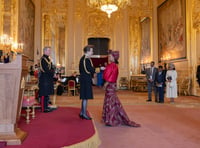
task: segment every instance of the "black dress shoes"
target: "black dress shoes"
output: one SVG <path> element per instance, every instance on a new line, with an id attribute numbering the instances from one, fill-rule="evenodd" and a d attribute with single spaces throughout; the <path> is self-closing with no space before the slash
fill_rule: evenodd
<path id="1" fill-rule="evenodd" d="M 92 118 L 86 115 L 83 115 L 79 114 L 79 117 L 82 119 L 91 120 Z"/>
<path id="2" fill-rule="evenodd" d="M 86 115 L 82 115 L 83 119 L 89 120 L 93 119 L 92 118 Z"/>
<path id="3" fill-rule="evenodd" d="M 157 103 L 164 103 L 164 101 L 160 101 Z"/>
<path id="4" fill-rule="evenodd" d="M 145 101 L 149 102 L 151 101 L 153 101 L 149 99 Z"/>
<path id="5" fill-rule="evenodd" d="M 46 109 L 45 108 L 44 113 L 52 112 L 52 110 L 50 109 Z"/>

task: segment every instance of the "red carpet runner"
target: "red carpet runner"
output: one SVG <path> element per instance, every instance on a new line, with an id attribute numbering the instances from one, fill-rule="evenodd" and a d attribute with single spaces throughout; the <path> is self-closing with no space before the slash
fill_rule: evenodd
<path id="1" fill-rule="evenodd" d="M 19 125 L 18 127 L 23 130 L 27 132 L 28 134 L 27 138 L 23 141 L 22 145 L 11 146 L 11 145 L 5 147 L 8 148 L 55 148 L 68 147 L 72 148 L 74 144 L 80 143 L 78 144 L 81 145 L 81 142 L 87 144 L 87 148 L 89 145 L 93 147 L 96 144 L 98 148 L 99 141 L 98 136 L 96 133 L 94 125 L 92 120 L 83 120 L 78 117 L 78 116 L 80 109 L 76 108 L 68 107 L 63 108 L 59 107 L 58 109 L 52 112 L 48 113 L 41 113 L 40 111 L 36 111 L 36 118 L 31 120 L 30 124 L 26 124 L 24 117 L 20 120 Z M 88 142 L 82 142 L 88 140 L 89 142 L 89 139 L 93 139 L 92 144 L 92 145 Z M 94 135 L 96 135 L 95 139 Z"/>

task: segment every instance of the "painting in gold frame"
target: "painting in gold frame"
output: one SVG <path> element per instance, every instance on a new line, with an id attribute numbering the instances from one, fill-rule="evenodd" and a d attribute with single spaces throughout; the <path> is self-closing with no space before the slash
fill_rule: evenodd
<path id="1" fill-rule="evenodd" d="M 170 61 L 177 60 L 186 59 L 186 14 L 185 16 L 186 10 L 186 4 L 185 0 L 166 0 L 159 6 L 157 10 L 158 16 L 158 57 L 160 61 Z"/>

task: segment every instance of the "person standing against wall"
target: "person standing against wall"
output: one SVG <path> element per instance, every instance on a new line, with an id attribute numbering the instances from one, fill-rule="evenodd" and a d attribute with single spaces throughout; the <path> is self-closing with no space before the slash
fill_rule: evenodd
<path id="1" fill-rule="evenodd" d="M 84 54 L 81 58 L 79 63 L 80 81 L 80 98 L 82 101 L 81 110 L 79 116 L 80 118 L 88 120 L 89 120 L 93 119 L 87 115 L 87 107 L 88 99 L 93 99 L 92 81 L 92 78 L 95 72 L 95 68 L 93 66 L 92 62 L 90 58 L 93 54 L 93 50 L 94 46 L 92 45 L 88 45 L 84 47 L 83 52 L 84 50 Z"/>
<path id="2" fill-rule="evenodd" d="M 155 62 L 153 61 L 151 61 L 150 66 L 150 68 L 147 68 L 146 71 L 147 84 L 148 94 L 148 100 L 145 101 L 152 101 L 152 91 L 154 91 L 155 98 L 155 102 L 159 101 L 157 99 L 156 93 L 155 82 L 155 76 L 158 70 L 157 69 L 154 65 L 155 65 Z"/>
<path id="3" fill-rule="evenodd" d="M 200 86 L 200 65 L 198 65 L 197 68 L 196 76 L 198 84 L 199 84 L 199 88 Z"/>
<path id="4" fill-rule="evenodd" d="M 177 96 L 177 73 L 175 69 L 175 65 L 173 63 L 169 63 L 168 65 L 168 69 L 166 75 L 166 97 L 169 98 L 170 98 L 170 103 L 174 103 L 174 98 L 177 98 L 178 94 Z"/>
<path id="5" fill-rule="evenodd" d="M 43 112 L 47 113 L 52 111 L 52 109 L 48 107 L 49 101 L 49 95 L 55 94 L 54 93 L 54 86 L 53 82 L 54 74 L 54 69 L 50 58 L 49 57 L 51 53 L 51 47 L 47 46 L 43 48 L 43 55 L 40 60 L 40 66 L 39 83 L 39 94 L 41 103 L 42 111 Z"/>
<path id="6" fill-rule="evenodd" d="M 159 104 L 160 103 L 164 103 L 164 96 L 165 82 L 165 75 L 163 69 L 164 68 L 160 65 L 158 68 L 158 73 L 157 71 L 155 79 L 156 89 L 156 95 L 159 100 L 157 100 Z"/>

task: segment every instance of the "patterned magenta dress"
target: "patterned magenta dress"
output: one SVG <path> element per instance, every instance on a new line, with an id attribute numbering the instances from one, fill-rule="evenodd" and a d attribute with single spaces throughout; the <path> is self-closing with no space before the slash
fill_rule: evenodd
<path id="1" fill-rule="evenodd" d="M 130 120 L 127 115 L 116 93 L 116 83 L 118 75 L 118 68 L 117 64 L 113 63 L 110 63 L 106 68 L 103 76 L 106 82 L 108 83 L 105 89 L 105 95 L 103 107 L 103 112 L 102 117 L 103 121 L 107 126 L 111 126 L 126 125 L 134 127 L 140 127 L 140 124 L 138 124 Z"/>

